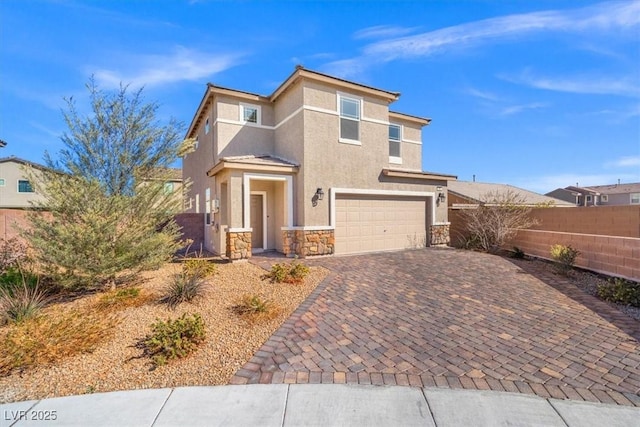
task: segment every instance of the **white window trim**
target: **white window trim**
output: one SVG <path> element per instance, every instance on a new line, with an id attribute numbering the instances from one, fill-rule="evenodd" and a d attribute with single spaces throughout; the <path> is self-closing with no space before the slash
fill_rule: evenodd
<path id="1" fill-rule="evenodd" d="M 28 179 L 18 179 L 16 183 L 16 189 L 17 193 L 22 194 L 34 194 L 35 192 L 35 190 L 33 186 Z M 20 183 L 21 181 L 25 181 L 29 183 L 30 186 L 33 191 L 27 192 L 24 191 L 20 191 Z"/>
<path id="2" fill-rule="evenodd" d="M 262 123 L 261 118 L 261 107 L 260 105 L 244 103 L 240 103 L 240 107 L 239 111 L 240 113 L 239 118 L 239 122 L 244 125 L 253 126 L 261 126 Z M 244 112 L 245 108 L 249 108 L 256 109 L 257 112 L 256 123 L 246 121 L 244 118 Z"/>
<path id="3" fill-rule="evenodd" d="M 592 195 L 586 195 L 586 203 L 591 203 L 593 199 Z"/>
<path id="4" fill-rule="evenodd" d="M 638 202 L 634 202 L 633 199 L 634 194 L 636 194 L 640 196 L 640 194 L 640 193 L 630 193 L 630 204 L 634 205 L 639 204 L 640 204 L 640 198 L 639 196 Z"/>
<path id="5" fill-rule="evenodd" d="M 397 123 L 389 123 L 389 127 L 394 126 L 400 127 L 399 128 L 399 137 L 397 141 L 399 145 L 400 152 L 400 156 L 389 156 L 389 163 L 392 164 L 402 164 L 402 155 L 403 149 L 402 151 L 403 133 L 403 127 L 401 124 Z M 389 137 L 388 142 L 392 141 Z"/>
<path id="6" fill-rule="evenodd" d="M 601 202 L 608 203 L 608 195 L 601 195 Z"/>
<path id="7" fill-rule="evenodd" d="M 358 139 L 354 140 L 355 139 L 342 138 L 340 135 L 340 127 L 338 128 L 339 136 L 339 142 L 354 145 L 362 145 L 360 136 L 361 134 L 361 127 L 360 125 L 363 120 L 363 104 L 364 106 L 363 98 L 358 96 L 352 95 L 347 93 L 337 92 L 336 101 L 337 99 L 336 109 L 339 119 L 339 120 L 344 119 L 355 121 L 359 123 L 358 130 Z M 358 120 L 353 119 L 348 117 L 343 117 L 341 114 L 341 100 L 343 98 L 359 102 L 359 116 Z"/>

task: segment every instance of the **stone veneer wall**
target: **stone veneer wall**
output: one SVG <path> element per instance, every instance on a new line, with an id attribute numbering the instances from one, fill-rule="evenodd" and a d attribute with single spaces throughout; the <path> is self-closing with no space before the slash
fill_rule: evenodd
<path id="1" fill-rule="evenodd" d="M 226 234 L 226 254 L 230 261 L 251 258 L 251 232 L 238 232 L 228 231 Z"/>
<path id="2" fill-rule="evenodd" d="M 450 224 L 435 224 L 430 226 L 430 245 L 448 245 L 450 242 Z"/>
<path id="3" fill-rule="evenodd" d="M 335 239 L 334 230 L 283 230 L 283 251 L 286 256 L 298 256 L 303 258 L 308 256 L 327 255 L 333 254 L 335 249 Z"/>

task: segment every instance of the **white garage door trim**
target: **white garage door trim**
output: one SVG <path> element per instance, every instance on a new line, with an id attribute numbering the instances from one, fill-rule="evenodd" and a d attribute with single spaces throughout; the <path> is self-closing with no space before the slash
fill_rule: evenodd
<path id="1" fill-rule="evenodd" d="M 360 189 L 338 188 L 330 188 L 330 226 L 335 228 L 336 224 L 336 195 L 339 194 L 364 195 L 378 196 L 415 197 L 432 197 L 431 210 L 431 219 L 432 223 L 435 222 L 436 214 L 436 207 L 433 201 L 435 197 L 435 192 L 429 192 L 405 191 L 383 190 Z"/>

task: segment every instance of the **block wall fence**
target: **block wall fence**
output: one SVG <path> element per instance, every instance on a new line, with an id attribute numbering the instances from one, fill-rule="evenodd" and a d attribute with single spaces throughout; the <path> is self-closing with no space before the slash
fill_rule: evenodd
<path id="1" fill-rule="evenodd" d="M 186 213 L 182 213 L 175 216 L 176 223 L 182 228 L 182 239 L 193 239 L 192 250 L 198 250 L 204 241 L 204 214 Z M 27 211 L 18 209 L 0 209 L 0 240 L 7 239 L 18 236 L 18 228 L 27 226 Z"/>
<path id="2" fill-rule="evenodd" d="M 550 247 L 555 244 L 569 245 L 581 252 L 575 265 L 597 272 L 622 277 L 640 282 L 640 206 L 604 206 L 598 207 L 555 208 L 536 208 L 531 213 L 531 217 L 537 220 L 538 224 L 526 230 L 520 230 L 514 238 L 504 248 L 511 249 L 516 246 L 528 254 L 546 259 L 550 258 Z M 449 219 L 451 226 L 451 238 L 453 246 L 461 246 L 467 234 L 459 210 L 449 208 Z"/>

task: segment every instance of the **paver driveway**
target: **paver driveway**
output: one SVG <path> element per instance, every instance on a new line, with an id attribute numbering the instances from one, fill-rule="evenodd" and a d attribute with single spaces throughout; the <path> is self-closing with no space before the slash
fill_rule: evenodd
<path id="1" fill-rule="evenodd" d="M 531 271 L 531 262 L 515 263 L 497 256 L 459 250 L 430 248 L 421 250 L 347 257 L 333 257 L 308 262 L 331 269 L 330 275 L 232 379 L 231 383 L 360 383 L 503 390 L 552 397 L 640 406 L 640 323 L 581 291 L 561 278 L 550 273 Z"/>

